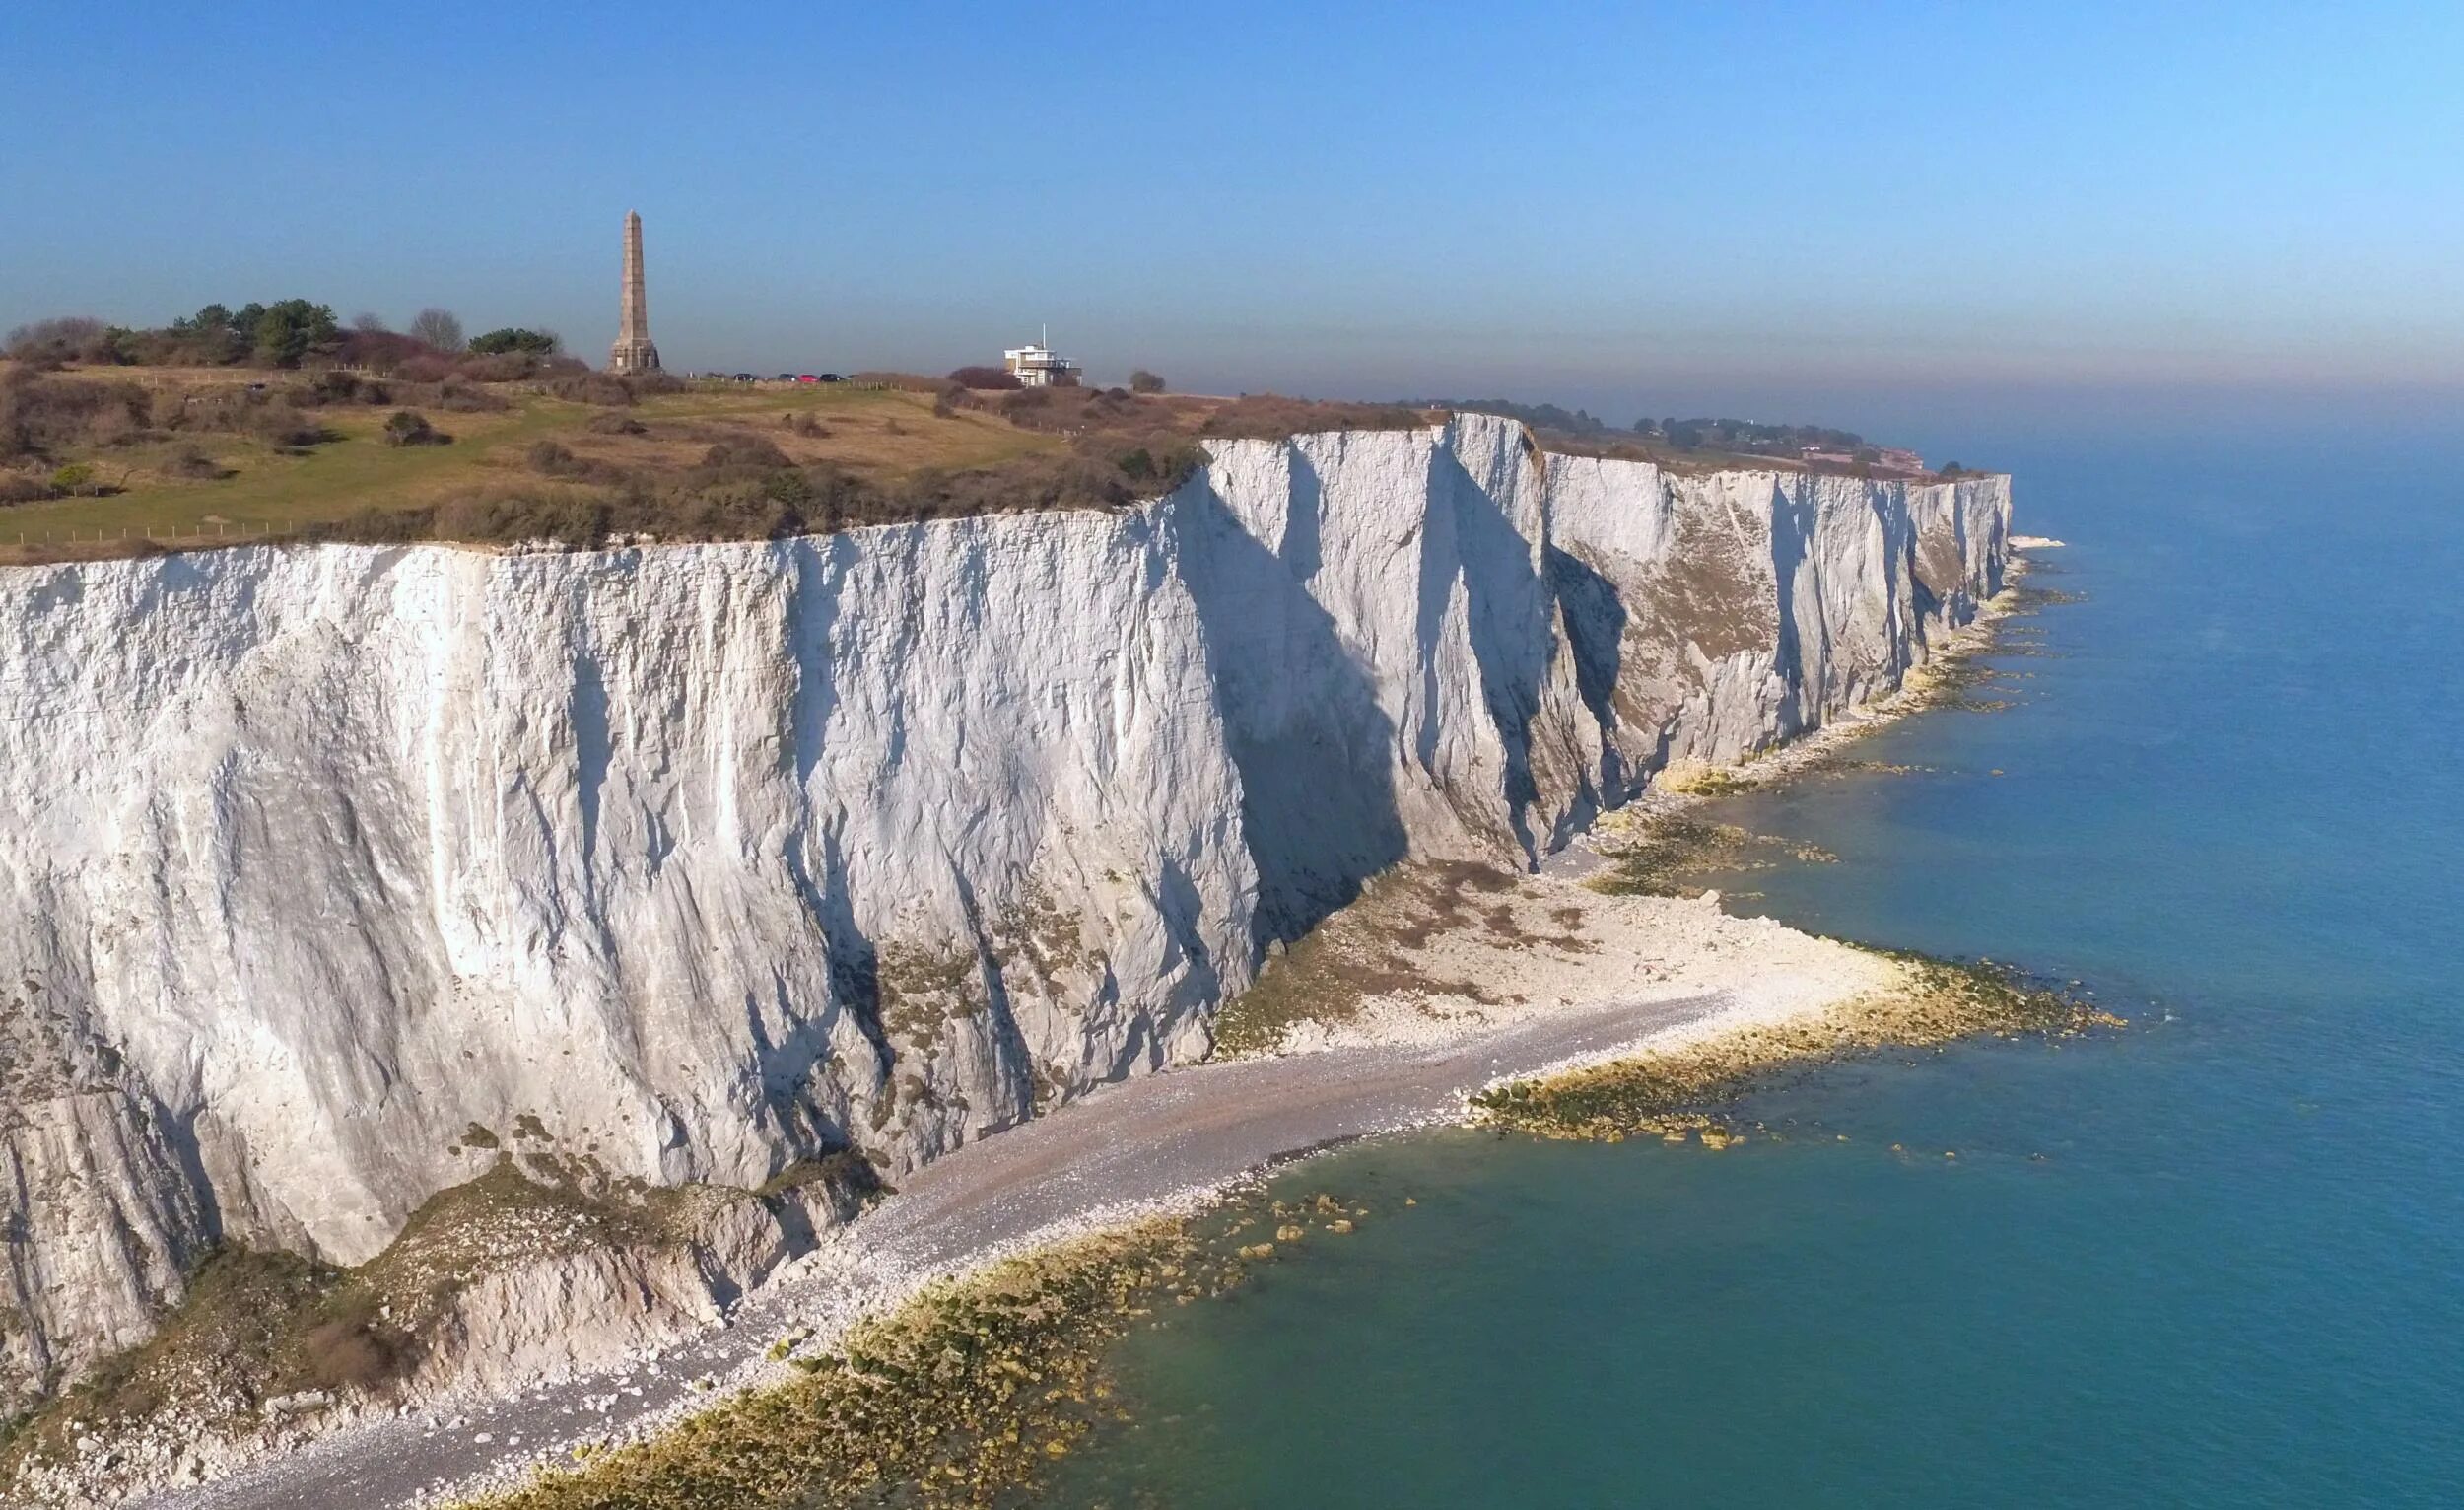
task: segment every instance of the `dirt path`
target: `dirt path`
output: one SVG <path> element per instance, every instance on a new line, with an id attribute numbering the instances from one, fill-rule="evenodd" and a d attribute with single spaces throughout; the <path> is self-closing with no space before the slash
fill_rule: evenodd
<path id="1" fill-rule="evenodd" d="M 157 1510 L 375 1510 L 444 1497 L 444 1489 L 511 1474 L 527 1461 L 709 1399 L 687 1388 L 706 1373 L 736 1384 L 759 1374 L 762 1349 L 790 1324 L 839 1324 L 901 1297 L 919 1283 L 1063 1227 L 1218 1186 L 1278 1159 L 1346 1139 L 1443 1121 L 1458 1115 L 1467 1094 L 1501 1076 L 1530 1073 L 1570 1058 L 1595 1055 L 1719 1014 L 1731 1001 L 1726 992 L 1600 1002 L 1553 1012 L 1447 1045 L 1356 1048 L 1205 1065 L 1127 1082 L 936 1161 L 792 1274 L 752 1295 L 727 1325 L 674 1348 L 655 1364 L 582 1379 L 473 1408 L 451 1425 L 431 1427 L 417 1417 L 362 1425 L 201 1489 L 171 1492 L 141 1502 Z"/>

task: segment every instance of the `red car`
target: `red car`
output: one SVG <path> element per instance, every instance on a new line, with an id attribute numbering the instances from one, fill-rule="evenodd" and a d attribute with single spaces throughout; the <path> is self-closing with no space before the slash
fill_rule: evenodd
<path id="1" fill-rule="evenodd" d="M 817 383 L 821 379 L 814 374 L 802 374 L 797 377 L 795 380 L 800 383 Z"/>

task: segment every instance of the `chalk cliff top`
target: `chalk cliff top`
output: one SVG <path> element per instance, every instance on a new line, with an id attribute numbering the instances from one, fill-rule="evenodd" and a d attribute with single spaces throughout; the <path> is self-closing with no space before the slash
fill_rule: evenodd
<path id="1" fill-rule="evenodd" d="M 1155 396 L 1087 388 L 989 392 L 886 373 L 833 384 L 686 383 L 664 376 L 551 375 L 520 382 L 424 381 L 338 372 L 300 377 L 219 369 L 103 369 L 53 376 L 0 363 L 0 564 L 140 555 L 254 541 L 444 541 L 477 544 L 752 539 L 829 533 L 856 524 L 1140 502 L 1171 492 L 1220 441 L 1442 427 L 1453 417 L 1443 409 L 1241 397 Z M 1795 461 L 1686 449 L 1628 436 L 1539 433 L 1536 443 L 1553 452 L 1640 460 L 1690 475 L 1729 469 L 1822 471 Z"/>

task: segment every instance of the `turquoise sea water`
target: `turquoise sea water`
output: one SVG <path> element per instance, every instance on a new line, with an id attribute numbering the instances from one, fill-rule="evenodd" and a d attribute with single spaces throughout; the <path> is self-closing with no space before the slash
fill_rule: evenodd
<path id="1" fill-rule="evenodd" d="M 2137 1026 L 2087 1044 L 1988 1044 L 1837 1067 L 1756 1094 L 1749 1110 L 1788 1134 L 1730 1150 L 1551 1144 L 1459 1132 L 1352 1147 L 1282 1176 L 1294 1191 L 1334 1190 L 1377 1208 L 1364 1226 L 1125 1343 L 1120 1360 L 1137 1417 L 1065 1466 L 1047 1502 L 1217 1508 L 1316 1506 L 2464 1505 L 2464 484 L 2455 468 L 2388 447 L 2176 446 L 2010 450 L 2023 529 L 2073 541 L 2041 583 L 2083 595 L 2032 620 L 2047 654 L 2011 658 L 2017 706 L 1914 719 L 1856 752 L 1924 771 L 1816 780 L 1724 804 L 1724 816 L 1840 857 L 1731 881 L 1732 905 L 1857 939 L 2013 961 L 2084 983 Z"/>

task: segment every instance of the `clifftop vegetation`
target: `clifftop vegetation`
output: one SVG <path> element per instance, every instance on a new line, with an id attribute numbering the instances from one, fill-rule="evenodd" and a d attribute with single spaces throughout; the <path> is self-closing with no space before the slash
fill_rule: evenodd
<path id="1" fill-rule="evenodd" d="M 1925 470 L 1912 451 L 1884 447 L 1851 431 L 1809 425 L 1769 423 L 1723 418 L 1639 418 L 1629 426 L 1617 427 L 1581 409 L 1493 398 L 1426 401 L 1422 406 L 1489 414 L 1516 419 L 1531 428 L 1548 449 L 1565 453 L 1648 460 L 1683 469 L 1778 461 L 1815 471 L 1870 475 L 1924 475 Z M 1946 477 L 1961 475 L 1955 464 L 1935 474 Z"/>
<path id="2" fill-rule="evenodd" d="M 770 538 L 871 524 L 1007 512 L 1123 506 L 1167 493 L 1204 463 L 1204 441 L 1431 425 L 1449 408 L 1498 414 L 1529 424 L 1549 450 L 1652 460 L 1682 469 L 1799 460 L 1788 447 L 1858 444 L 1847 432 L 1724 421 L 1643 422 L 1653 428 L 1618 431 L 1583 412 L 1491 399 L 1441 405 L 1339 403 L 1256 394 L 1233 399 L 1166 394 L 1150 373 L 1139 387 L 1000 387 L 990 370 L 939 378 L 864 372 L 854 382 L 753 386 L 653 374 L 612 378 L 558 354 L 554 333 L 509 326 L 466 342 L 450 312 L 425 309 L 405 335 L 365 314 L 344 328 L 325 306 L 293 300 L 233 310 L 217 304 L 152 331 L 67 318 L 19 327 L 0 362 L 0 563 L 68 559 L 277 539 L 603 545 L 612 541 Z"/>
<path id="3" fill-rule="evenodd" d="M 1081 387 L 977 391 L 941 378 L 872 373 L 852 383 L 757 387 L 653 375 L 617 378 L 539 352 L 537 332 L 501 332 L 451 356 L 414 338 L 367 328 L 324 335 L 326 320 L 304 315 L 309 355 L 299 370 L 241 365 L 237 319 L 197 317 L 169 335 L 229 362 L 184 367 L 88 361 L 64 353 L 125 343 L 70 320 L 18 332 L 32 359 L 0 363 L 0 562 L 63 559 L 272 539 L 565 543 L 776 537 L 867 524 L 1014 511 L 1123 506 L 1169 491 L 1204 462 L 1204 438 L 1429 424 L 1435 416 L 1398 407 L 1329 404 L 1265 396 L 1228 400 Z M 383 357 L 383 375 L 334 366 L 328 355 L 352 349 Z"/>

